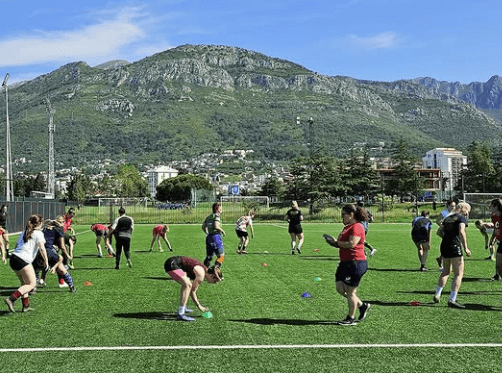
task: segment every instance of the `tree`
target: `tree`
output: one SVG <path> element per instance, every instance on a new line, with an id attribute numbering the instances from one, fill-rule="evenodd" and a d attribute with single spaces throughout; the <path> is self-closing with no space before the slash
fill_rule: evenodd
<path id="1" fill-rule="evenodd" d="M 415 169 L 416 158 L 411 155 L 409 151 L 409 145 L 405 139 L 399 139 L 397 145 L 397 147 L 394 152 L 393 159 L 397 164 L 394 169 L 392 181 L 386 186 L 392 195 L 398 195 L 402 200 L 405 195 L 411 194 L 416 196 L 421 184 L 423 188 L 424 181 L 420 179 Z"/>
<path id="2" fill-rule="evenodd" d="M 272 177 L 268 178 L 262 186 L 261 190 L 259 193 L 260 195 L 265 196 L 271 197 L 272 196 L 277 196 L 281 195 L 284 191 L 284 189 L 283 185 L 276 176 L 270 176 Z"/>
<path id="3" fill-rule="evenodd" d="M 86 197 L 91 194 L 94 190 L 94 186 L 91 181 L 89 176 L 84 173 L 75 173 L 72 178 L 69 185 L 68 190 L 68 196 L 69 200 L 76 201 L 80 203 L 83 203 Z"/>
<path id="4" fill-rule="evenodd" d="M 126 164 L 120 166 L 118 174 L 113 177 L 117 184 L 117 196 L 125 198 L 136 197 L 144 197 L 148 195 L 148 182 L 143 178 L 138 170 L 135 166 Z"/>
<path id="5" fill-rule="evenodd" d="M 376 172 L 372 167 L 368 151 L 364 151 L 363 156 L 357 156 L 351 153 L 351 157 L 347 160 L 350 167 L 347 168 L 348 172 L 347 179 L 350 189 L 349 194 L 356 196 L 369 196 L 374 188 L 379 182 L 379 178 Z"/>
<path id="6" fill-rule="evenodd" d="M 486 144 L 484 144 L 474 141 L 468 148 L 469 155 L 468 160 L 467 169 L 464 174 L 465 176 L 465 188 L 470 192 L 485 192 L 494 189 L 493 182 L 490 182 L 496 174 L 492 158 L 492 152 L 490 147 Z"/>
<path id="7" fill-rule="evenodd" d="M 165 180 L 157 186 L 156 190 L 157 190 L 156 198 L 161 201 L 186 201 L 191 199 L 191 189 L 198 189 L 213 190 L 214 188 L 209 180 L 201 176 L 189 174 L 184 174 Z"/>

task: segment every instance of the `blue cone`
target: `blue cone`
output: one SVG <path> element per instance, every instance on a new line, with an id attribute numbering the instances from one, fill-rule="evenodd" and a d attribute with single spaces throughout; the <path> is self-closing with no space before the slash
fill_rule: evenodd
<path id="1" fill-rule="evenodd" d="M 307 292 L 304 292 L 301 296 L 301 297 L 306 298 L 310 298 L 311 296 L 311 294 Z"/>

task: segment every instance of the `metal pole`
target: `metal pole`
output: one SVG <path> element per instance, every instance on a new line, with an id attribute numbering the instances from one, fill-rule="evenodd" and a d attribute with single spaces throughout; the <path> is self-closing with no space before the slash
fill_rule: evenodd
<path id="1" fill-rule="evenodd" d="M 8 72 L 5 77 L 3 82 L 2 87 L 5 87 L 6 97 L 6 201 L 9 202 L 13 199 L 13 185 L 12 175 L 11 152 L 10 127 L 9 121 L 8 104 L 8 85 L 7 83 L 10 76 Z"/>

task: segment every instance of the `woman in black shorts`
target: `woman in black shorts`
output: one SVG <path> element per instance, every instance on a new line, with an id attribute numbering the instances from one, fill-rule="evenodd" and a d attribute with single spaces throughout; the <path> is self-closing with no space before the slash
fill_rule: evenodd
<path id="1" fill-rule="evenodd" d="M 471 252 L 468 247 L 465 228 L 468 224 L 467 218 L 471 209 L 470 205 L 464 202 L 460 202 L 456 207 L 455 211 L 444 219 L 438 229 L 437 233 L 442 239 L 440 249 L 443 262 L 443 270 L 438 280 L 438 284 L 436 290 L 433 300 L 437 304 L 440 300 L 441 294 L 451 272 L 453 269 L 454 277 L 452 283 L 448 306 L 454 308 L 465 308 L 465 306 L 457 302 L 456 298 L 461 285 L 464 271 L 464 263 L 462 249 L 463 248 L 467 256 L 471 257 Z"/>
<path id="2" fill-rule="evenodd" d="M 370 307 L 369 303 L 362 302 L 358 297 L 356 293 L 360 282 L 368 267 L 367 260 L 364 249 L 365 231 L 362 222 L 368 219 L 367 211 L 363 207 L 350 204 L 342 207 L 342 216 L 344 227 L 336 240 L 332 237 L 328 235 L 324 235 L 326 242 L 330 245 L 339 249 L 340 262 L 335 275 L 336 285 L 336 289 L 338 293 L 347 299 L 349 311 L 346 318 L 338 322 L 338 325 L 354 325 L 359 321 L 364 320 Z M 354 317 L 359 309 L 359 315 L 358 320 Z"/>
<path id="3" fill-rule="evenodd" d="M 303 217 L 302 213 L 299 209 L 297 201 L 292 201 L 291 208 L 287 213 L 286 217 L 289 224 L 288 231 L 291 237 L 291 254 L 294 255 L 295 253 L 295 245 L 296 247 L 296 251 L 301 255 L 301 248 L 303 244 L 304 239 L 303 230 L 301 225 L 301 221 L 303 221 Z M 297 238 L 298 240 L 298 245 L 297 242 Z"/>

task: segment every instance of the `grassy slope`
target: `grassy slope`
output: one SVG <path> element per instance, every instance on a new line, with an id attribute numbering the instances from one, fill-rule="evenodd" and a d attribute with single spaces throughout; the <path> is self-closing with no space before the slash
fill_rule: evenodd
<path id="1" fill-rule="evenodd" d="M 73 274 L 78 290 L 74 295 L 56 287 L 54 278 L 49 278 L 49 285 L 32 298 L 33 313 L 9 315 L 0 310 L 0 327 L 2 331 L 2 348 L 60 346 L 104 346 L 292 344 L 417 343 L 497 342 L 501 327 L 497 321 L 500 310 L 500 283 L 482 281 L 493 274 L 493 263 L 483 260 L 482 238 L 473 227 L 468 229 L 468 239 L 475 255 L 466 263 L 466 276 L 458 298 L 469 307 L 464 311 L 448 309 L 445 305 L 447 291 L 441 304 L 433 305 L 431 300 L 438 274 L 435 270 L 425 273 L 417 272 L 416 251 L 409 237 L 409 226 L 400 224 L 372 224 L 368 239 L 378 250 L 360 287 L 360 297 L 373 303 L 368 319 L 357 327 L 345 328 L 331 324 L 346 315 L 346 304 L 335 291 L 332 279 L 337 263 L 337 252 L 322 242 L 322 233 L 338 234 L 340 224 L 305 224 L 306 242 L 302 256 L 290 256 L 285 226 L 258 225 L 247 256 L 236 256 L 234 252 L 237 240 L 230 225 L 224 227 L 229 234 L 225 239 L 227 258 L 224 265 L 226 280 L 220 285 L 203 285 L 199 291 L 201 303 L 211 308 L 214 318 L 204 319 L 195 311 L 197 319 L 194 323 L 181 323 L 171 319 L 178 303 L 179 286 L 166 278 L 162 265 L 169 253 L 148 252 L 151 226 L 138 226 L 133 239 L 133 269 L 113 270 L 113 259 L 95 257 L 94 238 L 90 233 L 81 233 L 76 250 L 76 267 Z M 448 370 L 467 371 L 487 371 L 494 368 L 490 356 L 495 350 L 476 348 L 449 350 L 435 348 L 405 349 L 379 349 L 358 350 L 295 349 L 291 350 L 159 351 L 122 351 L 39 353 L 1 353 L 3 366 L 14 367 L 8 371 L 53 371 L 56 364 L 70 371 L 176 371 L 185 367 L 190 371 L 251 371 L 272 372 L 295 371 L 389 371 L 441 370 L 438 361 L 449 362 Z M 203 258 L 203 235 L 198 225 L 172 225 L 169 237 L 177 254 Z M 4 298 L 18 282 L 8 266 L 0 269 L 0 293 Z M 435 235 L 429 264 L 432 269 L 439 241 Z M 305 290 L 312 294 L 311 298 L 300 298 Z M 410 301 L 421 301 L 420 307 L 411 306 Z M 85 281 L 92 281 L 92 287 L 83 286 Z M 454 329 L 445 325 L 445 321 L 455 324 Z"/>

